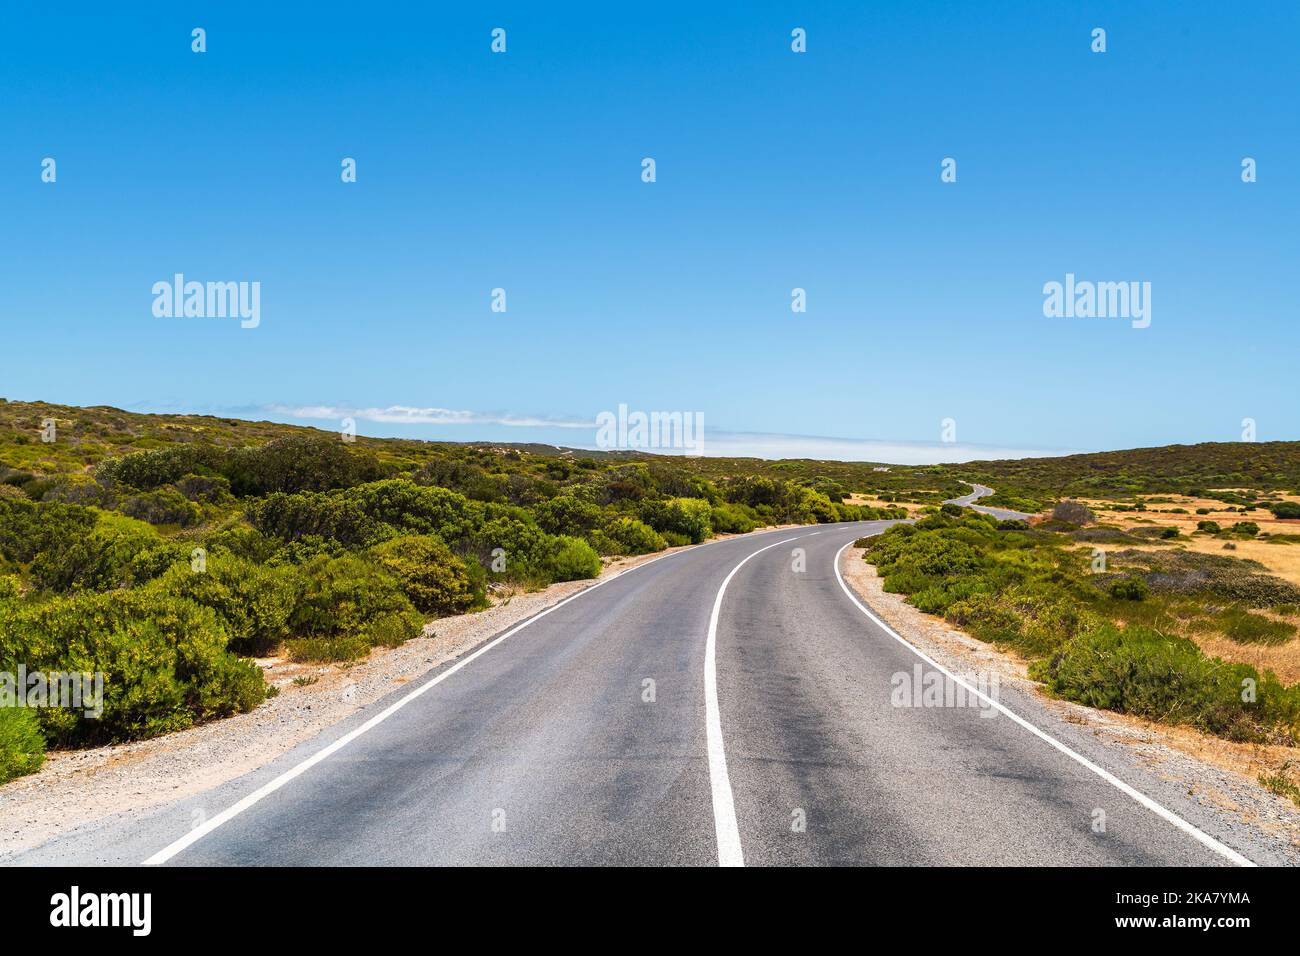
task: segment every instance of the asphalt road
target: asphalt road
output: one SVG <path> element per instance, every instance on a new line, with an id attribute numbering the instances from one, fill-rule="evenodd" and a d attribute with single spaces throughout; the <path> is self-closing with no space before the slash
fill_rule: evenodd
<path id="1" fill-rule="evenodd" d="M 971 483 L 972 490 L 971 494 L 948 500 L 944 502 L 971 508 L 976 511 L 982 512 L 1004 520 L 1024 520 L 1032 516 L 1028 514 L 1008 509 L 1002 509 L 974 504 L 978 499 L 995 494 L 992 488 L 975 483 Z"/>
<path id="2" fill-rule="evenodd" d="M 663 557 L 592 587 L 453 664 L 445 665 L 272 764 L 193 800 L 74 832 L 18 858 L 18 863 L 140 863 L 176 865 L 584 864 L 668 865 L 765 864 L 1221 864 L 1232 862 L 1234 830 L 1172 785 L 1109 752 L 1091 734 L 1053 718 L 1026 696 L 996 694 L 1003 713 L 970 696 L 966 706 L 896 706 L 894 686 L 933 673 L 935 668 L 861 609 L 845 590 L 834 565 L 842 547 L 889 522 L 785 530 L 725 540 Z"/>

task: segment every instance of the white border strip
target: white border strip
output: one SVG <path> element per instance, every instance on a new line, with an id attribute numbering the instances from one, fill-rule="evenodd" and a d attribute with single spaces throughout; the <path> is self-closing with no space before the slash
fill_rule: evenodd
<path id="1" fill-rule="evenodd" d="M 733 794 L 727 769 L 717 690 L 716 665 L 717 630 L 722 603 L 728 584 L 740 569 L 755 556 L 767 550 L 810 535 L 800 535 L 765 546 L 751 553 L 738 563 L 724 579 L 717 593 L 709 621 L 705 648 L 704 685 L 708 766 L 718 852 L 718 865 L 725 867 L 741 867 L 745 866 L 736 816 Z"/>
<path id="2" fill-rule="evenodd" d="M 1239 866 L 1252 867 L 1257 865 L 1241 854 L 1210 836 L 1109 772 L 1054 738 L 945 668 L 897 633 L 886 623 L 865 606 L 846 584 L 839 567 L 841 555 L 854 542 L 848 542 L 835 554 L 834 565 L 835 575 L 844 592 L 860 611 L 892 637 L 941 673 L 1036 736 L 1112 785 L 1158 816 L 1190 836 L 1209 849 Z"/>

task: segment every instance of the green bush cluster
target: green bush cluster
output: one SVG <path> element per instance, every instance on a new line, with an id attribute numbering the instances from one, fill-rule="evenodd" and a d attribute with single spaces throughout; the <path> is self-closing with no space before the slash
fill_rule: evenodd
<path id="1" fill-rule="evenodd" d="M 484 574 L 471 572 L 471 566 L 458 557 L 438 538 L 432 535 L 409 535 L 393 539 L 373 548 L 371 553 L 381 567 L 396 579 L 403 592 L 417 609 L 431 616 L 459 614 L 485 605 Z"/>
<path id="2" fill-rule="evenodd" d="M 35 711 L 26 708 L 4 707 L 0 709 L 0 785 L 16 777 L 35 772 L 44 763 L 45 741 L 38 722 Z"/>
<path id="3" fill-rule="evenodd" d="M 876 565 L 886 590 L 904 594 L 921 610 L 941 615 L 981 639 L 1010 647 L 1034 661 L 1032 673 L 1058 696 L 1088 704 L 1195 727 L 1236 740 L 1292 742 L 1300 736 L 1300 687 L 1283 687 L 1271 673 L 1206 657 L 1192 640 L 1169 635 L 1165 626 L 1189 620 L 1243 642 L 1278 643 L 1293 639 L 1297 629 L 1288 622 L 1250 613 L 1236 604 L 1223 611 L 1222 598 L 1284 611 L 1300 597 L 1293 585 L 1261 573 L 1258 563 L 1189 552 L 1120 551 L 1108 555 L 1109 572 L 1089 574 L 1089 552 L 1073 550 L 1074 534 L 1001 527 L 980 515 L 954 516 L 940 512 L 866 540 L 866 559 Z"/>
<path id="4" fill-rule="evenodd" d="M 1231 740 L 1257 742 L 1291 742 L 1300 729 L 1300 687 L 1284 688 L 1270 672 L 1260 673 L 1253 667 L 1206 657 L 1192 641 L 1135 624 L 1122 628 L 1106 623 L 1072 639 L 1054 657 L 1037 663 L 1030 673 L 1056 695 L 1085 704 L 1175 724 L 1186 724 Z"/>
<path id="5" fill-rule="evenodd" d="M 46 738 L 57 745 L 80 745 L 143 738 L 187 727 L 198 721 L 249 710 L 265 698 L 265 686 L 259 667 L 228 650 L 229 636 L 217 612 L 193 602 L 145 590 L 77 594 L 36 604 L 0 603 L 0 661 L 24 663 L 29 671 L 104 673 L 104 710 L 100 719 L 87 718 L 81 710 L 45 708 L 37 713 Z"/>

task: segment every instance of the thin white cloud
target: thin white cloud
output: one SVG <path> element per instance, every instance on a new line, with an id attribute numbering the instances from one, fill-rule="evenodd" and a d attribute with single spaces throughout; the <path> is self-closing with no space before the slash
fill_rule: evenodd
<path id="1" fill-rule="evenodd" d="M 806 458 L 822 460 L 860 461 L 908 465 L 916 465 L 1068 455 L 1078 451 L 988 444 L 893 441 L 768 433 L 731 432 L 707 429 L 699 450 L 643 449 L 648 452 L 667 455 L 694 454 L 710 457 L 746 457 L 768 459 Z M 292 418 L 338 422 L 346 418 L 380 424 L 443 426 L 468 426 L 566 430 L 572 437 L 560 435 L 545 436 L 550 442 L 580 449 L 596 450 L 596 424 L 594 420 L 393 405 L 385 407 L 356 408 L 328 405 L 269 405 L 263 411 Z M 489 435 L 473 435 L 470 439 L 500 440 Z M 580 433 L 585 430 L 591 435 L 586 441 Z"/>
<path id="2" fill-rule="evenodd" d="M 339 420 L 346 418 L 389 424 L 454 425 L 492 425 L 513 427 L 583 429 L 595 429 L 595 421 L 565 418 L 553 418 L 428 407 L 424 408 L 394 405 L 383 408 L 352 408 L 322 405 L 300 406 L 270 405 L 265 409 L 275 414 L 315 420 Z"/>
<path id="3" fill-rule="evenodd" d="M 1037 457 L 1052 457 L 1078 453 L 1072 450 L 1048 449 L 988 444 L 892 441 L 765 433 L 706 431 L 700 452 L 706 457 L 751 457 L 767 459 L 805 458 L 823 460 L 876 462 L 904 465 L 917 465 Z M 665 454 L 675 453 L 666 449 Z"/>

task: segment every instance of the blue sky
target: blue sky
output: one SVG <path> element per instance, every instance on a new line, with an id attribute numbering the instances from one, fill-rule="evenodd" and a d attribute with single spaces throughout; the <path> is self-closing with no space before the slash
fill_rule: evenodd
<path id="1" fill-rule="evenodd" d="M 1112 448 L 1240 438 L 1242 418 L 1256 419 L 1259 439 L 1300 439 L 1300 390 L 1296 390 L 1300 197 L 1295 52 L 1300 46 L 1300 4 L 1074 3 L 670 4 L 298 5 L 222 2 L 12 8 L 0 37 L 0 250 L 0 396 L 151 411 L 201 411 L 333 426 L 351 412 L 363 434 L 592 444 L 596 414 L 617 408 L 702 412 L 712 450 L 903 460 L 955 454 L 936 444 L 944 417 L 976 452 Z M 192 280 L 261 282 L 261 325 L 249 330 L 226 318 L 155 318 L 151 288 L 179 271 Z M 1151 282 L 1153 322 L 1043 317 L 1043 284 L 1070 273 L 1087 280 Z M 808 53 L 790 52 L 791 28 L 807 29 Z M 958 182 L 940 183 L 942 158 L 958 160 Z M 358 182 L 340 182 L 341 158 L 357 159 Z M 489 52 L 492 28 L 507 29 L 507 53 Z M 807 289 L 807 313 L 790 312 L 791 288 Z M 207 29 L 207 53 L 191 53 L 191 28 Z M 1107 53 L 1091 53 L 1091 29 L 1107 29 Z M 1257 159 L 1258 183 L 1240 181 L 1244 156 Z M 57 183 L 41 183 L 42 158 L 57 159 Z M 640 181 L 645 156 L 657 160 L 657 183 Z M 488 308 L 495 287 L 507 290 L 506 314 Z M 832 436 L 833 446 L 787 436 Z"/>

